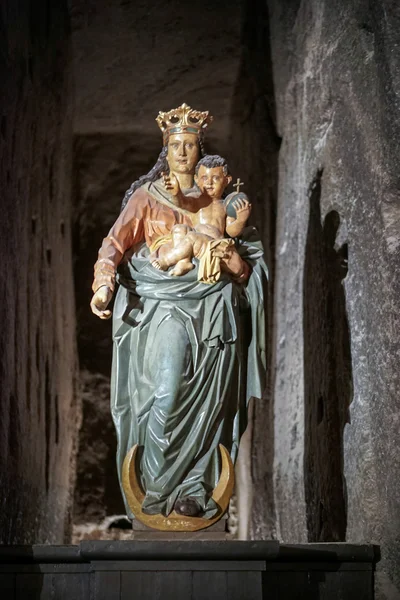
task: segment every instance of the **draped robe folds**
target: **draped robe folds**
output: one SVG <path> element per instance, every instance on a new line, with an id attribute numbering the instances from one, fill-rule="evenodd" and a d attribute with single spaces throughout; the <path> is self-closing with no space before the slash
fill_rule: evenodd
<path id="1" fill-rule="evenodd" d="M 184 276 L 172 278 L 167 272 L 159 271 L 148 262 L 149 247 L 160 235 L 167 235 L 174 224 L 189 221 L 169 202 L 161 183 L 143 185 L 132 197 L 100 249 L 99 258 L 119 266 L 117 279 L 120 285 L 116 296 L 113 313 L 113 337 L 114 345 L 111 390 L 111 409 L 118 439 L 117 462 L 120 483 L 123 460 L 133 445 L 138 444 L 140 449 L 140 477 L 145 496 L 142 508 L 148 514 L 170 514 L 177 498 L 191 496 L 199 502 L 206 518 L 212 518 L 218 509 L 210 496 L 220 477 L 219 443 L 226 446 L 235 462 L 241 435 L 246 425 L 247 404 L 250 397 L 260 398 L 265 384 L 265 347 L 264 290 L 267 274 L 262 248 L 255 229 L 248 226 L 240 239 L 235 240 L 238 252 L 252 267 L 247 285 L 236 284 L 224 272 L 217 284 L 209 285 L 198 282 L 198 260 L 195 268 Z M 128 505 L 124 496 L 128 517 L 134 518 Z"/>

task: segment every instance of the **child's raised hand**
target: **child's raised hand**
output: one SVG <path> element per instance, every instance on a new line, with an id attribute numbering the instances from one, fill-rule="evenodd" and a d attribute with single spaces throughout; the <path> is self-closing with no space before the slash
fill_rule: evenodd
<path id="1" fill-rule="evenodd" d="M 251 211 L 252 206 L 247 199 L 241 198 L 239 198 L 232 203 L 232 205 L 235 209 L 238 221 L 239 220 L 245 222 L 249 218 Z"/>
<path id="2" fill-rule="evenodd" d="M 164 172 L 163 171 L 162 175 L 165 188 L 169 191 L 171 195 L 175 196 L 179 193 L 180 189 L 178 179 L 172 174 L 168 174 Z"/>

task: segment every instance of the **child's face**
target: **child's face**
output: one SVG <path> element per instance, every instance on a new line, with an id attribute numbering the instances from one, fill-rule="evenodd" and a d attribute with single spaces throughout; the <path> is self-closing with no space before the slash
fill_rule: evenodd
<path id="1" fill-rule="evenodd" d="M 208 168 L 202 165 L 201 164 L 197 175 L 195 176 L 195 180 L 202 193 L 206 194 L 211 198 L 221 198 L 224 190 L 231 181 L 231 177 L 224 174 L 223 167 Z"/>

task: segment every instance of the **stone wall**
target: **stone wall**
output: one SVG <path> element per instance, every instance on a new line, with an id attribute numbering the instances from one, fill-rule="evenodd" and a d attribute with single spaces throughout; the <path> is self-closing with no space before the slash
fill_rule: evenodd
<path id="1" fill-rule="evenodd" d="M 1 34 L 0 72 L 2 85 L 0 123 L 1 146 L 0 151 L 1 206 L 0 239 L 2 270 L 0 280 L 0 357 L 1 400 L 0 412 L 0 543 L 62 543 L 68 534 L 70 514 L 70 492 L 74 474 L 73 455 L 77 416 L 74 398 L 75 366 L 75 327 L 71 256 L 70 209 L 72 122 L 70 99 L 68 14 L 64 1 L 32 3 L 27 0 L 6 0 L 0 8 Z"/>
<path id="2" fill-rule="evenodd" d="M 400 507 L 399 336 L 400 287 L 396 275 L 399 264 L 400 238 L 399 176 L 400 10 L 397 2 L 388 0 L 367 1 L 268 0 L 278 135 L 283 138 L 279 156 L 279 181 L 276 252 L 274 359 L 275 449 L 274 486 L 277 533 L 286 542 L 339 540 L 380 543 L 382 556 L 377 575 L 377 598 L 400 598 Z"/>
<path id="3" fill-rule="evenodd" d="M 240 0 L 214 2 L 213 0 L 194 0 L 190 3 L 156 0 L 152 2 L 127 0 L 119 2 L 109 2 L 105 0 L 71 0 L 75 73 L 77 100 L 74 131 L 79 134 L 98 134 L 131 133 L 138 137 L 156 132 L 154 120 L 160 110 L 169 110 L 185 102 L 199 110 L 209 110 L 216 118 L 210 130 L 210 138 L 218 141 L 220 153 L 226 152 L 231 99 L 241 52 L 240 27 Z"/>

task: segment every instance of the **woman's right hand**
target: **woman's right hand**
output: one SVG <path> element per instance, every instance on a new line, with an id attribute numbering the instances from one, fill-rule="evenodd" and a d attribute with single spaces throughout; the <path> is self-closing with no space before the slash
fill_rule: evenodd
<path id="1" fill-rule="evenodd" d="M 111 311 L 106 309 L 112 297 L 113 293 L 111 289 L 104 285 L 99 288 L 95 293 L 91 301 L 90 306 L 93 313 L 101 319 L 109 319 L 113 313 Z"/>
<path id="2" fill-rule="evenodd" d="M 172 196 L 176 196 L 180 193 L 180 188 L 178 180 L 174 174 L 173 173 L 167 174 L 169 173 L 162 172 L 162 176 L 164 184 L 165 187 Z"/>

